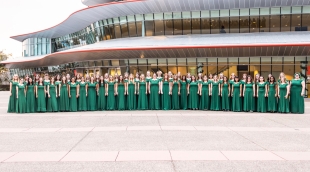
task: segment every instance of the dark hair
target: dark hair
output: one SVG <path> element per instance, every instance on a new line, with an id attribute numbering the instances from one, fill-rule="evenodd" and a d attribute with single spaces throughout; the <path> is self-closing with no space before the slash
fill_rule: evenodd
<path id="1" fill-rule="evenodd" d="M 183 74 L 181 78 L 183 82 L 183 80 L 187 80 L 186 79 L 186 76 L 184 75 Z M 184 78 L 185 79 L 183 79 L 183 78 Z"/>
<path id="2" fill-rule="evenodd" d="M 226 83 L 230 83 L 228 82 L 229 80 L 227 76 L 223 76 L 223 84 L 225 82 L 224 79 L 225 77 L 226 79 Z"/>
<path id="3" fill-rule="evenodd" d="M 260 78 L 262 77 L 264 82 L 265 82 L 265 78 L 263 76 L 260 76 L 258 80 L 258 82 L 260 82 Z"/>
<path id="4" fill-rule="evenodd" d="M 33 78 L 29 77 L 27 81 L 27 85 L 30 85 L 29 79 L 32 79 L 31 85 L 34 85 L 34 81 Z"/>
<path id="5" fill-rule="evenodd" d="M 239 82 L 239 77 L 237 76 L 234 77 L 234 81 L 235 83 L 237 78 Z"/>
<path id="6" fill-rule="evenodd" d="M 273 78 L 272 84 L 273 83 L 275 83 L 275 77 L 274 76 L 270 76 L 272 77 L 268 78 L 268 82 L 271 82 L 271 78 Z"/>
<path id="7" fill-rule="evenodd" d="M 254 79 L 250 76 L 252 75 L 247 75 L 246 82 L 247 83 L 248 82 L 248 78 L 250 78 L 250 82 L 254 81 L 252 80 Z"/>

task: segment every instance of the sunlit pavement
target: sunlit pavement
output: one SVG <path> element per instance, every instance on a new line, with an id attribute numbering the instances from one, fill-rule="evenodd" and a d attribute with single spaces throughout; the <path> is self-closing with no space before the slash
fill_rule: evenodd
<path id="1" fill-rule="evenodd" d="M 23 171 L 35 172 L 50 171 L 89 171 L 93 172 L 100 171 L 154 171 L 158 172 L 183 171 L 195 172 L 200 171 L 234 171 L 238 172 L 259 171 L 277 171 L 281 172 L 310 171 L 310 102 L 306 100 L 306 114 L 240 113 L 230 112 L 194 111 L 108 111 L 65 113 L 6 114 L 9 92 L 0 92 L 0 171 L 18 172 Z"/>

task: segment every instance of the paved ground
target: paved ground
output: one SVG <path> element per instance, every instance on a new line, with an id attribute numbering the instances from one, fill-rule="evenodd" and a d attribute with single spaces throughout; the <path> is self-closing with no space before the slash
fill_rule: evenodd
<path id="1" fill-rule="evenodd" d="M 101 171 L 147 171 L 166 172 L 227 171 L 246 172 L 253 171 L 277 171 L 282 172 L 303 171 L 310 172 L 310 102 L 306 102 L 306 114 L 270 114 L 198 111 L 131 111 L 59 113 L 13 114 L 6 114 L 9 92 L 0 92 L 0 172 L 14 172 L 27 171 L 31 172 L 54 171 L 88 171 L 92 172 Z"/>

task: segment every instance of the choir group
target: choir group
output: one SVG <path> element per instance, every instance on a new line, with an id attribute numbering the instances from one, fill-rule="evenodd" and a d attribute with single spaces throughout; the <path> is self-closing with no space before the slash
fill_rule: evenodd
<path id="1" fill-rule="evenodd" d="M 91 76 L 81 77 L 79 74 L 75 77 L 70 78 L 71 75 L 50 77 L 46 73 L 43 79 L 39 74 L 33 78 L 28 76 L 19 79 L 18 75 L 14 75 L 10 83 L 10 97 L 8 111 L 10 113 L 59 112 L 93 111 L 116 110 L 193 110 L 201 110 L 245 112 L 263 112 L 296 113 L 304 113 L 304 103 L 305 83 L 299 73 L 295 73 L 292 80 L 288 81 L 282 72 L 277 80 L 270 73 L 266 81 L 263 76 L 256 74 L 254 78 L 247 74 L 243 74 L 241 78 L 232 73 L 229 78 L 222 74 L 216 75 L 211 74 L 207 76 L 199 73 L 197 77 L 189 74 L 182 76 L 180 72 L 174 75 L 170 72 L 164 74 L 162 78 L 162 71 L 152 74 L 148 71 L 146 75 L 137 73 L 136 75 L 126 73 L 122 75 L 115 74 L 114 76 L 106 74 L 103 76 L 96 75 L 96 77 Z"/>

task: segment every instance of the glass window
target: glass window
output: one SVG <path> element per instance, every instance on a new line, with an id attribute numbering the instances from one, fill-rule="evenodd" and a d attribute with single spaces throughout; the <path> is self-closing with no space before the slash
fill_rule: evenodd
<path id="1" fill-rule="evenodd" d="M 137 21 L 142 21 L 143 19 L 143 15 L 142 14 L 139 14 L 135 15 L 136 22 Z"/>
<path id="2" fill-rule="evenodd" d="M 301 31 L 301 14 L 292 14 L 291 17 L 292 21 L 291 19 L 291 31 Z"/>
<path id="3" fill-rule="evenodd" d="M 154 36 L 154 22 L 152 21 L 145 21 L 145 33 L 146 31 L 145 36 Z"/>
<path id="4" fill-rule="evenodd" d="M 127 20 L 126 17 L 120 17 L 119 20 L 120 18 L 120 23 L 124 23 L 128 21 Z"/>
<path id="5" fill-rule="evenodd" d="M 207 73 L 207 63 L 206 58 L 197 58 L 197 67 L 199 67 L 199 70 L 198 73 L 199 71 L 204 75 L 208 74 Z"/>
<path id="6" fill-rule="evenodd" d="M 119 25 L 120 24 L 116 24 L 114 25 L 115 33 L 115 37 L 117 38 L 121 38 L 121 29 Z"/>
<path id="7" fill-rule="evenodd" d="M 301 30 L 304 31 L 309 31 L 310 29 L 310 6 L 305 6 L 303 7 L 302 22 L 302 26 Z"/>
<path id="8" fill-rule="evenodd" d="M 239 22 L 240 28 L 240 33 L 248 33 L 249 31 L 249 27 L 250 23 L 249 18 L 249 9 L 240 9 L 240 16 L 239 20 L 240 24 Z"/>
<path id="9" fill-rule="evenodd" d="M 165 22 L 165 35 L 173 35 L 173 20 L 171 19 L 167 19 L 169 20 L 165 20 L 164 24 Z"/>
<path id="10" fill-rule="evenodd" d="M 155 20 L 155 35 L 164 35 L 164 21 L 162 20 Z"/>
<path id="11" fill-rule="evenodd" d="M 177 74 L 177 70 L 176 59 L 174 58 L 168 58 L 168 71 L 171 71 L 173 75 L 174 74 Z"/>
<path id="12" fill-rule="evenodd" d="M 127 23 L 120 25 L 121 27 L 122 38 L 129 37 L 128 28 L 128 27 Z"/>
<path id="13" fill-rule="evenodd" d="M 142 36 L 142 21 L 138 21 L 136 22 L 137 32 L 137 36 L 140 37 Z"/>
<path id="14" fill-rule="evenodd" d="M 164 19 L 172 19 L 172 17 L 173 17 L 171 12 L 167 12 L 169 13 L 164 13 Z"/>
<path id="15" fill-rule="evenodd" d="M 192 18 L 200 18 L 200 11 L 193 11 L 192 14 Z"/>
<path id="16" fill-rule="evenodd" d="M 200 34 L 201 30 L 200 32 L 200 18 L 193 18 L 192 21 L 192 34 Z"/>
<path id="17" fill-rule="evenodd" d="M 181 12 L 173 12 L 173 19 L 182 19 L 182 15 Z"/>
<path id="18" fill-rule="evenodd" d="M 135 21 L 135 16 L 133 15 L 129 16 L 127 16 L 127 18 L 128 22 L 132 22 Z"/>
<path id="19" fill-rule="evenodd" d="M 271 8 L 270 23 L 270 32 L 280 32 L 280 8 Z"/>
<path id="20" fill-rule="evenodd" d="M 219 33 L 220 29 L 219 16 L 219 12 L 218 10 L 216 11 L 211 11 L 211 18 L 212 16 L 211 21 L 211 34 L 214 34 Z"/>
<path id="21" fill-rule="evenodd" d="M 189 12 L 182 12 L 182 18 L 185 19 L 190 19 L 191 17 L 191 13 Z"/>
<path id="22" fill-rule="evenodd" d="M 183 31 L 182 24 L 182 20 L 180 19 L 175 19 L 173 20 L 174 24 L 174 35 L 182 35 Z"/>
<path id="23" fill-rule="evenodd" d="M 183 35 L 190 34 L 191 34 L 191 19 L 183 19 Z"/>
<path id="24" fill-rule="evenodd" d="M 158 14 L 154 14 L 154 19 L 157 20 L 163 20 L 163 13 L 156 13 Z"/>
<path id="25" fill-rule="evenodd" d="M 230 20 L 230 28 L 229 32 L 232 33 L 239 33 L 239 10 L 230 10 L 230 17 L 231 15 Z"/>
<path id="26" fill-rule="evenodd" d="M 144 15 L 145 19 L 146 20 L 153 20 L 153 14 L 146 14 Z"/>
<path id="27" fill-rule="evenodd" d="M 208 18 L 201 18 L 201 33 L 204 34 L 210 34 L 210 19 Z"/>
<path id="28" fill-rule="evenodd" d="M 137 32 L 136 27 L 136 26 L 135 22 L 130 22 L 128 23 L 129 29 L 130 38 L 131 37 L 136 37 L 137 35 L 136 30 Z"/>
<path id="29" fill-rule="evenodd" d="M 291 27 L 290 25 L 291 17 L 291 7 L 282 7 L 281 10 L 281 31 L 290 31 Z"/>
<path id="30" fill-rule="evenodd" d="M 259 9 L 250 9 L 250 32 L 259 32 L 260 24 Z"/>
<path id="31" fill-rule="evenodd" d="M 209 18 L 210 16 L 210 11 L 201 11 L 201 18 Z"/>

